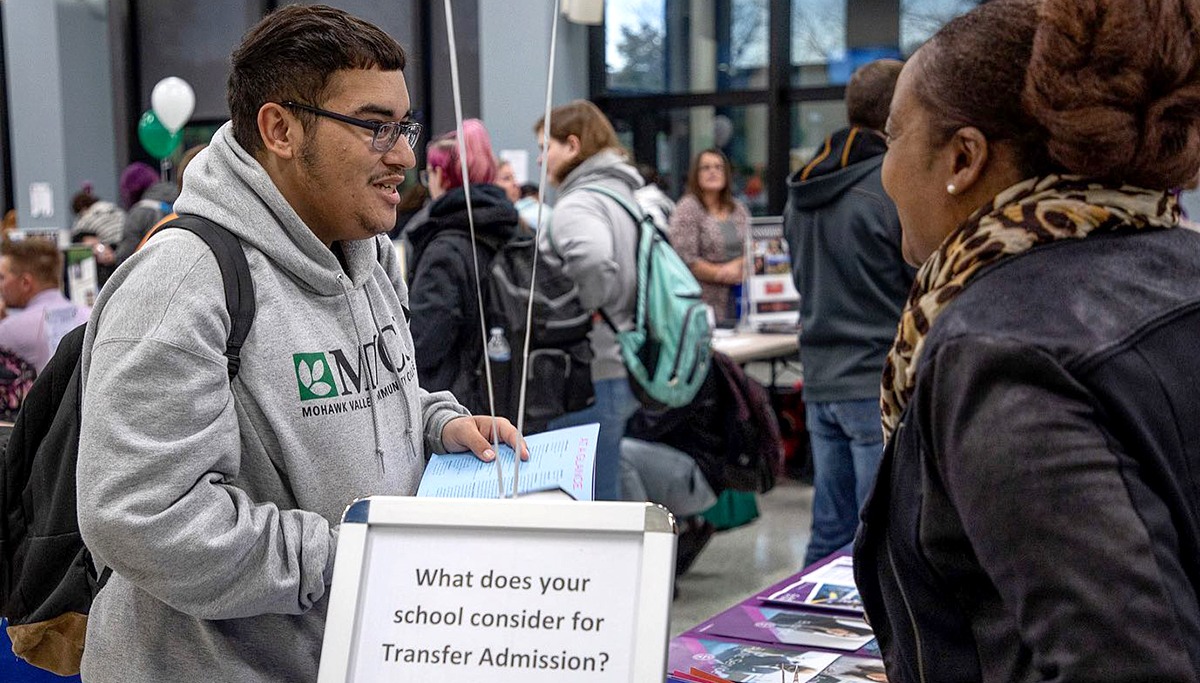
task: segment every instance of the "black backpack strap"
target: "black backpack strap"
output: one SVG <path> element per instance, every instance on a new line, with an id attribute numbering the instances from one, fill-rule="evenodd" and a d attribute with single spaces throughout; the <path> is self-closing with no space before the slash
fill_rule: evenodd
<path id="1" fill-rule="evenodd" d="M 168 228 L 179 228 L 187 230 L 201 238 L 214 253 L 223 279 L 226 303 L 231 320 L 231 330 L 227 341 L 225 355 L 228 361 L 228 372 L 231 383 L 240 369 L 240 353 L 255 316 L 256 306 L 254 288 L 247 260 L 239 238 L 217 223 L 196 215 L 182 214 L 156 227 L 154 235 Z"/>

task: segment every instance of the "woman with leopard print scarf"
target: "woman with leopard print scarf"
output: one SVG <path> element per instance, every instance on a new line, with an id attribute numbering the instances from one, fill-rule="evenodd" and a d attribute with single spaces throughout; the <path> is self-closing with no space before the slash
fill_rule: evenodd
<path id="1" fill-rule="evenodd" d="M 874 492 L 863 513 L 855 550 L 857 582 L 892 681 L 1199 681 L 1200 671 L 1200 234 L 1179 229 L 1179 207 L 1170 190 L 1194 179 L 1200 159 L 1200 0 L 992 0 L 949 24 L 913 55 L 900 77 L 892 105 L 882 180 L 901 217 L 905 258 L 920 268 L 883 375 L 882 419 L 887 445 Z"/>

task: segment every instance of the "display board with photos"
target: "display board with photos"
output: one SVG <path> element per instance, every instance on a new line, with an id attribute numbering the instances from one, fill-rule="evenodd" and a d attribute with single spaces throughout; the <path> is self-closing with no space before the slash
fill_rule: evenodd
<path id="1" fill-rule="evenodd" d="M 746 247 L 748 257 L 747 279 L 744 288 L 746 319 L 750 327 L 760 331 L 789 332 L 798 330 L 800 297 L 795 287 L 791 272 L 791 263 L 788 246 L 783 229 L 783 218 L 779 216 L 753 217 Z"/>

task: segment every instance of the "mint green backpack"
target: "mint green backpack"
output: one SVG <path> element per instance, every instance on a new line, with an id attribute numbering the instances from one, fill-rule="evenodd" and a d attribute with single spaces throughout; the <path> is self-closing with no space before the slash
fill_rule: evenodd
<path id="1" fill-rule="evenodd" d="M 653 220 L 620 194 L 601 186 L 585 186 L 580 188 L 607 196 L 617 202 L 634 220 L 640 232 L 636 253 L 637 283 L 635 315 L 632 329 L 619 331 L 602 309 L 600 314 L 617 336 L 621 355 L 630 377 L 632 387 L 642 404 L 650 408 L 679 407 L 690 404 L 709 372 L 712 331 L 706 307 L 701 298 L 701 287 L 690 270 L 670 244 L 666 235 L 654 224 Z"/>

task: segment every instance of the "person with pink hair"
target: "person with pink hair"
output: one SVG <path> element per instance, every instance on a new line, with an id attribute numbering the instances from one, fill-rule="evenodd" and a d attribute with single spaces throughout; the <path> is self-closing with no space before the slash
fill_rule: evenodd
<path id="1" fill-rule="evenodd" d="M 413 252 L 409 279 L 411 322 L 420 385 L 428 391 L 451 390 L 461 403 L 477 415 L 489 412 L 486 389 L 478 371 L 484 351 L 480 328 L 470 229 L 457 132 L 449 132 L 433 140 L 427 148 L 426 181 L 433 199 L 427 220 L 408 230 Z M 489 134 L 481 121 L 472 118 L 463 123 L 471 208 L 473 213 L 480 278 L 486 278 L 491 259 L 499 248 L 518 235 L 518 214 L 502 188 L 494 184 L 497 168 Z"/>

